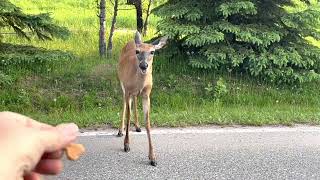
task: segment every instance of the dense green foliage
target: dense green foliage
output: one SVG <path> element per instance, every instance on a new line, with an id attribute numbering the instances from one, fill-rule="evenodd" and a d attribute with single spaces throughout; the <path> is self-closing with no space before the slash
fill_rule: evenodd
<path id="1" fill-rule="evenodd" d="M 279 83 L 299 83 L 311 81 L 320 78 L 320 50 L 304 38 L 311 37 L 320 40 L 320 31 L 316 29 L 320 24 L 320 13 L 317 9 L 319 3 L 315 1 L 303 1 L 277 0 L 273 1 L 265 0 L 234 0 L 230 1 L 222 0 L 217 1 L 211 0 L 201 1 L 179 0 L 170 0 L 165 4 L 160 6 L 154 10 L 155 14 L 163 18 L 159 23 L 158 29 L 164 34 L 175 40 L 180 46 L 180 50 L 189 54 L 189 63 L 194 67 L 208 69 L 220 69 L 238 71 L 247 73 L 253 76 L 259 76 L 271 81 Z"/>
<path id="2" fill-rule="evenodd" d="M 65 39 L 69 34 L 67 28 L 58 26 L 53 23 L 53 19 L 49 15 L 49 13 L 42 13 L 35 15 L 26 14 L 18 7 L 7 0 L 0 0 L 0 71 L 0 84 L 4 85 L 12 81 L 9 74 L 12 68 L 17 69 L 39 70 L 44 71 L 50 71 L 50 69 L 47 65 L 53 61 L 62 61 L 73 58 L 71 54 L 56 50 L 57 51 L 51 51 L 31 46 L 19 45 L 14 45 L 2 42 L 4 37 L 3 34 L 9 34 L 13 32 L 19 36 L 29 40 L 35 36 L 36 37 L 41 40 L 51 40 L 55 37 Z"/>

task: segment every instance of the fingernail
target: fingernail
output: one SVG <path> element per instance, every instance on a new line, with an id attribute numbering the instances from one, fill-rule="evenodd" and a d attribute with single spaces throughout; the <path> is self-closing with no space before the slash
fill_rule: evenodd
<path id="1" fill-rule="evenodd" d="M 76 124 L 72 123 L 68 124 L 63 124 L 58 126 L 58 127 L 61 131 L 64 136 L 67 137 L 76 137 L 79 130 L 78 126 Z"/>

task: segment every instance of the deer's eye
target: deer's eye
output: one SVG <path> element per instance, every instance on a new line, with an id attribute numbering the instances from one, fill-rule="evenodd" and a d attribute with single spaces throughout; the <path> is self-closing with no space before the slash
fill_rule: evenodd
<path id="1" fill-rule="evenodd" d="M 156 51 L 152 51 L 149 53 L 153 55 L 155 52 Z"/>
<path id="2" fill-rule="evenodd" d="M 139 54 L 141 52 L 138 50 L 136 50 L 136 54 Z"/>

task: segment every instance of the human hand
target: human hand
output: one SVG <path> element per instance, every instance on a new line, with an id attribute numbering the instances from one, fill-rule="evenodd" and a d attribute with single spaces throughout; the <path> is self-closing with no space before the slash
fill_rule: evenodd
<path id="1" fill-rule="evenodd" d="M 73 124 L 65 124 L 55 127 L 42 123 L 38 122 L 20 114 L 9 112 L 0 112 L 0 179 L 13 180 L 19 179 L 32 180 L 36 180 L 40 179 L 40 174 L 47 175 L 52 175 L 60 173 L 63 165 L 61 159 L 64 148 L 76 139 L 78 131 L 77 125 Z"/>

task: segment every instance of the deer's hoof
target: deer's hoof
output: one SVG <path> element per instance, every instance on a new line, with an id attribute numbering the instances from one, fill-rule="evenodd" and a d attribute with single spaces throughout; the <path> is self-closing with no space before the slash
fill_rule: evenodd
<path id="1" fill-rule="evenodd" d="M 125 144 L 124 146 L 124 150 L 125 152 L 129 152 L 130 150 L 129 144 Z"/>
<path id="2" fill-rule="evenodd" d="M 157 163 L 156 160 L 152 160 L 151 159 L 150 164 L 155 167 L 156 165 L 157 167 Z"/>
<path id="3" fill-rule="evenodd" d="M 122 137 L 123 135 L 123 134 L 120 130 L 117 135 L 117 137 Z"/>
<path id="4" fill-rule="evenodd" d="M 139 127 L 137 127 L 136 130 L 136 132 L 141 132 L 141 128 Z"/>

